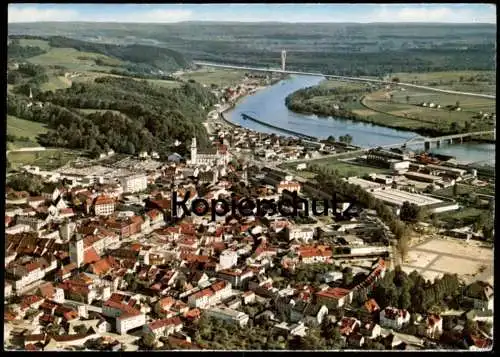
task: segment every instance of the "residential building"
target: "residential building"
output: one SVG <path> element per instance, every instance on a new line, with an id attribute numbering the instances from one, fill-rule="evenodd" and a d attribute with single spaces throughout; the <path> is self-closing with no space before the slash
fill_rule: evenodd
<path id="1" fill-rule="evenodd" d="M 231 268 L 237 264 L 238 258 L 238 253 L 233 250 L 225 250 L 221 252 L 219 259 L 219 264 L 221 269 L 227 269 Z"/>
<path id="2" fill-rule="evenodd" d="M 222 279 L 230 282 L 233 287 L 237 288 L 241 288 L 246 280 L 250 279 L 254 276 L 254 272 L 249 269 L 244 270 L 240 269 L 225 269 L 217 272 L 217 276 Z"/>
<path id="3" fill-rule="evenodd" d="M 350 303 L 353 297 L 353 292 L 347 289 L 341 288 L 329 288 L 322 291 L 316 293 L 317 303 L 326 305 L 329 308 L 338 308 Z"/>
<path id="4" fill-rule="evenodd" d="M 468 286 L 465 293 L 465 299 L 473 302 L 475 309 L 482 310 L 486 310 L 493 311 L 494 299 L 494 290 L 492 286 L 488 283 L 480 281 L 477 281 Z"/>
<path id="5" fill-rule="evenodd" d="M 183 324 L 179 317 L 168 318 L 164 319 L 156 320 L 148 324 L 143 326 L 143 333 L 146 334 L 153 333 L 157 338 L 161 336 L 167 336 L 176 332 L 180 332 L 182 330 Z"/>
<path id="6" fill-rule="evenodd" d="M 380 316 L 380 326 L 385 327 L 396 329 L 401 329 L 404 325 L 408 323 L 410 319 L 410 314 L 407 310 L 394 308 L 395 307 L 387 307 L 381 311 Z"/>
<path id="7" fill-rule="evenodd" d="M 285 181 L 286 180 L 279 182 L 279 183 L 276 188 L 278 194 L 282 194 L 284 190 L 291 192 L 295 192 L 300 193 L 301 187 L 301 186 L 298 182 L 294 181 Z"/>
<path id="8" fill-rule="evenodd" d="M 188 298 L 188 304 L 192 307 L 203 308 L 207 308 L 213 306 L 217 304 L 224 299 L 228 297 L 231 293 L 231 283 L 223 280 L 217 280 L 206 288 L 200 290 L 192 294 Z"/>
<path id="9" fill-rule="evenodd" d="M 315 230 L 313 227 L 304 227 L 293 225 L 289 225 L 288 230 L 289 228 L 289 239 L 292 240 L 297 240 L 302 241 L 307 243 L 313 239 Z"/>
<path id="10" fill-rule="evenodd" d="M 442 318 L 438 315 L 434 314 L 430 314 L 427 316 L 426 323 L 426 329 L 425 334 L 428 338 L 435 339 L 439 339 L 439 338 L 443 332 L 442 322 L 443 322 Z"/>
<path id="11" fill-rule="evenodd" d="M 103 195 L 97 197 L 94 202 L 94 211 L 95 215 L 100 216 L 105 216 L 110 215 L 114 212 L 116 203 L 114 199 Z"/>
<path id="12" fill-rule="evenodd" d="M 126 176 L 121 178 L 120 181 L 124 193 L 131 193 L 140 192 L 146 190 L 148 185 L 147 179 L 147 175 L 134 175 L 132 176 Z"/>
<path id="13" fill-rule="evenodd" d="M 207 315 L 216 319 L 219 319 L 233 323 L 241 327 L 243 327 L 247 325 L 249 319 L 248 315 L 242 312 L 225 307 L 214 307 L 216 308 L 211 308 L 205 311 Z"/>

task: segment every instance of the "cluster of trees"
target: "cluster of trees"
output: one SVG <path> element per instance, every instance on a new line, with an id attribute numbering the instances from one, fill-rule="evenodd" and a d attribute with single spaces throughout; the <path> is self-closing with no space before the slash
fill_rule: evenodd
<path id="1" fill-rule="evenodd" d="M 255 350 L 312 350 L 339 349 L 343 347 L 343 343 L 338 326 L 333 323 L 326 322 L 317 328 L 311 328 L 307 330 L 307 335 L 303 337 L 295 336 L 290 336 L 286 333 L 281 333 L 277 330 L 273 328 L 273 323 L 265 320 L 259 321 L 259 324 L 254 324 L 252 320 L 249 321 L 249 325 L 244 328 L 238 328 L 231 324 L 204 316 L 202 316 L 198 322 L 198 324 L 193 341 L 205 349 L 224 350 L 238 350 L 242 349 Z"/>
<path id="2" fill-rule="evenodd" d="M 28 192 L 32 195 L 36 196 L 40 195 L 44 187 L 44 184 L 42 180 L 39 176 L 23 173 L 21 174 L 13 175 L 8 177 L 6 184 L 6 186 L 10 187 L 16 191 L 24 191 Z"/>
<path id="3" fill-rule="evenodd" d="M 419 313 L 424 314 L 434 309 L 438 309 L 445 305 L 445 299 L 459 295 L 462 291 L 462 285 L 457 275 L 445 274 L 440 278 L 435 279 L 434 282 L 426 281 L 416 270 L 407 275 L 399 266 L 393 271 L 388 271 L 384 277 L 377 284 L 370 295 L 375 299 L 382 309 L 388 306 L 399 307 L 397 308 L 406 309 L 412 313 Z"/>
<path id="4" fill-rule="evenodd" d="M 422 219 L 423 211 L 420 206 L 416 205 L 416 204 L 405 201 L 402 206 L 400 212 L 400 218 L 402 221 L 409 222 L 416 222 Z"/>
<path id="5" fill-rule="evenodd" d="M 338 142 L 349 144 L 351 143 L 353 138 L 352 137 L 350 134 L 347 134 L 343 136 L 339 136 L 338 140 L 340 141 Z"/>
<path id="6" fill-rule="evenodd" d="M 7 83 L 13 85 L 18 85 L 24 82 L 24 85 L 16 86 L 16 91 L 21 94 L 25 95 L 29 95 L 29 88 L 34 88 L 37 92 L 41 84 L 48 82 L 49 78 L 44 67 L 37 65 L 29 63 L 23 63 L 25 64 L 20 64 L 18 70 L 12 70 L 8 71 L 7 78 Z"/>
<path id="7" fill-rule="evenodd" d="M 351 88 L 326 88 L 322 86 L 315 86 L 302 89 L 295 92 L 286 97 L 285 103 L 288 108 L 296 112 L 309 114 L 310 113 L 322 116 L 337 116 L 348 119 L 356 119 L 357 116 L 351 111 L 345 108 L 345 106 L 338 103 L 347 103 L 357 101 L 359 97 L 368 92 L 369 88 L 361 88 L 357 89 Z M 311 99 L 316 98 L 317 97 L 328 97 L 328 99 L 320 103 Z"/>
<path id="8" fill-rule="evenodd" d="M 22 46 L 19 39 L 13 39 L 8 46 L 8 58 L 14 60 L 18 60 L 25 59 L 37 56 L 47 52 L 41 48 L 37 46 Z"/>
<path id="9" fill-rule="evenodd" d="M 8 101 L 8 113 L 24 119 L 46 123 L 51 130 L 40 137 L 39 142 L 45 146 L 55 146 L 89 150 L 95 153 L 111 149 L 121 153 L 134 154 L 140 151 L 157 151 L 161 154 L 167 154 L 171 143 L 177 139 L 186 144 L 195 135 L 201 147 L 208 142 L 202 122 L 206 117 L 207 109 L 216 103 L 216 98 L 207 90 L 198 84 L 185 84 L 181 87 L 168 89 L 149 85 L 146 81 L 139 81 L 131 79 L 106 77 L 97 79 L 95 83 L 75 84 L 70 88 L 54 93 L 50 91 L 38 94 L 37 99 L 47 103 L 43 108 L 26 109 L 25 100 L 11 95 Z M 95 113 L 85 114 L 74 108 L 85 109 L 101 109 Z"/>

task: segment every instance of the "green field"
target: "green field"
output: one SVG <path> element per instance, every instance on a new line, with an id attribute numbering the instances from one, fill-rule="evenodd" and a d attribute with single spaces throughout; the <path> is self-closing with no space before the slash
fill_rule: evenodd
<path id="1" fill-rule="evenodd" d="M 24 165 L 34 165 L 39 167 L 44 170 L 52 170 L 62 166 L 68 162 L 76 159 L 80 154 L 77 152 L 64 149 L 49 149 L 45 151 L 31 152 L 10 152 L 8 155 L 8 159 L 11 164 L 13 169 L 16 169 Z"/>
<path id="2" fill-rule="evenodd" d="M 95 79 L 103 77 L 131 78 L 133 77 L 126 77 L 109 73 L 102 72 L 88 71 L 79 72 L 79 75 L 70 79 L 71 82 L 80 83 L 86 83 L 93 82 Z M 166 88 L 173 88 L 181 86 L 183 84 L 180 82 L 167 80 L 155 79 L 147 79 L 146 81 L 151 84 Z M 144 80 L 139 78 L 132 78 L 138 80 Z"/>
<path id="3" fill-rule="evenodd" d="M 448 72 L 411 73 L 397 73 L 392 75 L 393 79 L 395 77 L 399 78 L 401 82 L 412 83 L 423 85 L 429 85 L 438 88 L 467 92 L 491 94 L 496 94 L 496 73 L 493 71 L 450 71 Z"/>
<path id="4" fill-rule="evenodd" d="M 219 87 L 232 86 L 236 85 L 242 81 L 244 77 L 245 73 L 244 71 L 233 70 L 215 69 L 202 69 L 197 71 L 185 73 L 181 75 L 181 78 L 185 80 L 189 80 L 191 79 L 202 84 L 209 86 L 213 84 L 217 85 Z"/>
<path id="5" fill-rule="evenodd" d="M 69 70 L 78 71 L 90 71 L 94 70 L 109 71 L 115 67 L 110 66 L 100 66 L 95 64 L 95 60 L 99 58 L 110 62 L 111 63 L 119 63 L 118 60 L 99 54 L 79 51 L 71 48 L 51 48 L 47 53 L 30 58 L 28 62 L 44 66 L 52 66 L 56 65 L 65 67 Z"/>
<path id="6" fill-rule="evenodd" d="M 17 117 L 7 115 L 7 134 L 12 135 L 19 137 L 28 137 L 36 143 L 36 139 L 39 134 L 47 132 L 47 129 L 44 124 L 37 122 L 21 119 Z"/>
<path id="7" fill-rule="evenodd" d="M 419 127 L 435 128 L 440 126 L 446 128 L 455 122 L 463 127 L 467 121 L 471 124 L 471 130 L 487 130 L 492 128 L 491 120 L 473 118 L 473 116 L 481 111 L 490 113 L 495 112 L 495 101 L 489 99 L 472 97 L 427 91 L 418 89 L 409 89 L 405 91 L 392 91 L 393 96 L 392 101 L 387 98 L 385 91 L 377 91 L 366 96 L 363 101 L 366 110 L 355 110 L 355 114 L 366 116 L 373 120 L 378 124 L 397 126 L 412 129 Z M 450 111 L 444 108 L 446 105 L 456 105 L 457 101 L 463 111 Z M 423 102 L 439 104 L 442 108 L 433 108 L 418 106 Z"/>
<path id="8" fill-rule="evenodd" d="M 19 41 L 21 46 L 31 46 L 38 47 L 44 50 L 49 50 L 50 48 L 49 42 L 44 40 L 32 39 L 20 39 Z"/>
<path id="9" fill-rule="evenodd" d="M 52 75 L 49 75 L 49 80 L 47 83 L 43 83 L 41 86 L 41 90 L 46 91 L 56 91 L 54 90 L 69 88 L 71 85 L 71 80 L 67 79 L 63 76 L 58 76 L 54 74 L 50 74 Z"/>

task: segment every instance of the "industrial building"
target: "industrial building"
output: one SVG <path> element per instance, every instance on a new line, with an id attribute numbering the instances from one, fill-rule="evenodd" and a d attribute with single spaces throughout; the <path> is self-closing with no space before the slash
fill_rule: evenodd
<path id="1" fill-rule="evenodd" d="M 449 176 L 450 176 L 456 179 L 457 178 L 465 176 L 467 174 L 467 170 L 462 169 L 443 166 L 430 164 L 425 166 L 425 168 L 428 172 L 433 174 L 434 175 L 438 175 L 443 174 Z"/>
<path id="2" fill-rule="evenodd" d="M 405 177 L 411 180 L 424 182 L 431 183 L 435 183 L 442 180 L 441 177 L 436 176 L 422 173 L 418 172 L 408 172 L 404 174 Z"/>
<path id="3" fill-rule="evenodd" d="M 390 168 L 396 165 L 396 167 L 401 165 L 400 162 L 408 160 L 408 157 L 404 154 L 391 151 L 387 150 L 378 150 L 374 149 L 376 150 L 371 150 L 367 153 L 366 158 L 367 162 L 379 166 Z M 406 166 L 406 164 L 403 165 Z"/>
<path id="4" fill-rule="evenodd" d="M 378 190 L 374 190 L 372 193 L 375 197 L 383 201 L 387 204 L 398 206 L 402 206 L 405 201 L 415 204 L 419 206 L 427 206 L 443 202 L 440 200 L 429 196 L 418 194 L 412 193 L 396 189 L 388 188 Z"/>

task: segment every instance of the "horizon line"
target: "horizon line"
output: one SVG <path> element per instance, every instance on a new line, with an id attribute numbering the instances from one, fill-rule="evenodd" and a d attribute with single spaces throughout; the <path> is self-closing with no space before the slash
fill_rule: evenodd
<path id="1" fill-rule="evenodd" d="M 416 25 L 414 24 L 426 25 L 430 24 L 449 25 L 496 25 L 496 22 L 422 22 L 418 21 L 400 22 L 320 22 L 298 22 L 276 21 L 227 21 L 205 20 L 187 20 L 189 21 L 167 22 L 132 22 L 110 21 L 45 21 L 23 22 L 8 22 L 8 25 L 15 24 L 19 25 L 38 24 L 68 24 L 72 23 L 99 24 L 125 24 L 148 25 L 170 25 L 192 23 L 236 24 L 314 24 L 327 25 L 336 24 L 340 25 L 345 24 L 358 24 L 362 25 L 379 24 L 409 24 Z"/>

